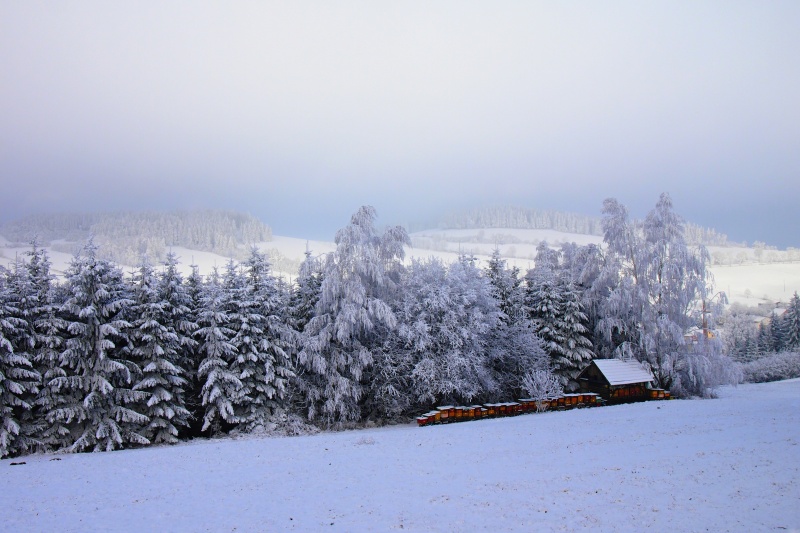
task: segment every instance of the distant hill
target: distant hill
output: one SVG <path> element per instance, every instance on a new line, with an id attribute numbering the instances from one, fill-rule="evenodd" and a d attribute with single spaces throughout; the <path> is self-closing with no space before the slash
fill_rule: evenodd
<path id="1" fill-rule="evenodd" d="M 602 236 L 602 219 L 574 213 L 509 206 L 495 206 L 450 213 L 444 216 L 434 228 L 421 226 L 414 228 L 415 231 L 427 229 L 477 229 L 496 228 L 519 229 L 548 229 L 568 233 Z M 720 233 L 713 229 L 703 227 L 687 222 L 685 226 L 685 235 L 689 244 L 711 246 L 739 246 L 740 244 L 729 241 L 727 235 Z"/>
<path id="2" fill-rule="evenodd" d="M 92 235 L 103 256 L 121 264 L 136 265 L 145 253 L 153 261 L 162 260 L 171 246 L 211 252 L 227 257 L 240 258 L 250 244 L 272 240 L 271 228 L 251 215 L 232 211 L 204 210 L 199 211 L 86 213 L 33 215 L 7 223 L 0 227 L 0 234 L 13 243 L 29 243 L 36 235 L 42 244 L 58 251 L 73 253 L 77 243 L 82 243 Z"/>

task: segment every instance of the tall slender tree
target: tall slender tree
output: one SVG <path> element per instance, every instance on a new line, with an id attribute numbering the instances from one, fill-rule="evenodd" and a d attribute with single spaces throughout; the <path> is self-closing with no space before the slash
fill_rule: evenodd
<path id="1" fill-rule="evenodd" d="M 237 374 L 232 368 L 237 355 L 236 348 L 231 341 L 236 333 L 231 326 L 231 319 L 226 308 L 226 299 L 224 288 L 219 282 L 219 276 L 215 268 L 203 290 L 198 318 L 198 329 L 195 334 L 198 345 L 198 354 L 202 358 L 198 370 L 198 378 L 202 384 L 201 395 L 204 411 L 202 431 L 213 434 L 233 428 L 237 422 L 235 407 L 242 384 Z"/>
<path id="2" fill-rule="evenodd" d="M 136 406 L 147 399 L 147 394 L 130 388 L 140 369 L 126 358 L 131 324 L 124 318 L 133 303 L 119 268 L 107 261 L 97 258 L 97 248 L 91 240 L 78 255 L 74 258 L 66 274 L 66 286 L 70 295 L 60 310 L 65 317 L 67 340 L 61 358 L 69 368 L 67 376 L 54 378 L 51 382 L 55 387 L 74 391 L 73 401 L 53 410 L 50 415 L 60 422 L 70 424 L 75 440 L 67 449 L 71 451 L 108 451 L 136 444 L 142 445 L 150 442 L 141 432 L 149 420 L 147 416 L 136 411 Z"/>
<path id="3" fill-rule="evenodd" d="M 18 261 L 12 272 L 4 271 L 0 272 L 0 457 L 22 453 L 31 450 L 35 445 L 35 424 L 31 417 L 33 403 L 41 378 L 33 366 L 31 353 L 34 347 L 34 338 L 26 316 L 27 299 L 33 295 L 25 273 Z"/>
<path id="4" fill-rule="evenodd" d="M 360 403 L 364 397 L 363 381 L 367 370 L 373 362 L 372 351 L 384 341 L 377 335 L 380 325 L 392 329 L 397 321 L 391 308 L 382 298 L 385 290 L 395 282 L 395 273 L 404 254 L 403 246 L 410 243 L 407 233 L 400 227 L 387 229 L 382 235 L 377 234 L 374 223 L 377 214 L 371 206 L 363 206 L 352 216 L 350 224 L 337 232 L 335 253 L 328 256 L 319 300 L 314 318 L 306 325 L 302 348 L 298 355 L 298 363 L 304 367 L 303 387 L 308 407 L 308 416 L 312 419 L 320 418 L 331 425 L 360 419 L 362 415 Z"/>
<path id="5" fill-rule="evenodd" d="M 190 415 L 184 404 L 185 371 L 181 366 L 181 339 L 174 323 L 173 304 L 167 300 L 153 269 L 145 257 L 142 262 L 134 279 L 134 286 L 131 337 L 133 359 L 141 365 L 142 376 L 133 388 L 146 393 L 148 397 L 141 410 L 150 419 L 142 434 L 153 443 L 177 443 L 180 429 L 187 426 Z"/>
<path id="6" fill-rule="evenodd" d="M 65 370 L 62 366 L 61 356 L 64 346 L 64 339 L 62 333 L 66 328 L 65 323 L 58 314 L 58 309 L 63 303 L 51 272 L 51 265 L 46 249 L 42 248 L 36 237 L 31 243 L 31 250 L 25 253 L 29 258 L 25 265 L 34 294 L 30 299 L 29 320 L 34 335 L 33 364 L 43 379 L 34 403 L 33 418 L 37 421 L 36 438 L 40 450 L 55 450 L 71 444 L 71 437 L 68 426 L 56 418 L 51 413 L 57 408 L 74 400 L 68 391 L 62 390 L 51 382 L 56 378 L 66 376 Z"/>
<path id="7" fill-rule="evenodd" d="M 286 311 L 287 302 L 270 271 L 270 265 L 263 253 L 253 246 L 248 258 L 242 265 L 244 270 L 241 288 L 236 288 L 238 313 L 234 315 L 238 321 L 232 326 L 236 333 L 231 342 L 236 347 L 237 357 L 232 369 L 238 376 L 242 384 L 237 402 L 236 418 L 240 427 L 247 432 L 264 425 L 275 411 L 284 407 L 283 402 L 286 395 L 289 379 L 293 376 L 290 355 L 294 339 Z"/>
<path id="8" fill-rule="evenodd" d="M 785 317 L 784 331 L 785 337 L 785 347 L 791 350 L 800 350 L 800 297 L 796 291 L 790 301 Z"/>

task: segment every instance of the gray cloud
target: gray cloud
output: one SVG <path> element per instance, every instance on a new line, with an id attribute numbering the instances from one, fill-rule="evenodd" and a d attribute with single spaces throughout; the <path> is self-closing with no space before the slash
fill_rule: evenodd
<path id="1" fill-rule="evenodd" d="M 800 87 L 800 7 L 794 2 L 746 3 L 713 2 L 605 3 L 454 2 L 385 4 L 365 3 L 149 3 L 126 6 L 102 2 L 26 3 L 0 5 L 0 175 L 3 185 L 0 217 L 8 218 L 32 211 L 132 208 L 221 207 L 245 209 L 264 218 L 277 231 L 329 238 L 359 204 L 374 204 L 385 222 L 403 222 L 459 207 L 503 203 L 598 213 L 603 197 L 615 196 L 642 215 L 666 189 L 685 218 L 715 227 L 736 239 L 796 246 L 800 214 L 789 207 L 800 198 L 800 106 L 796 105 Z"/>

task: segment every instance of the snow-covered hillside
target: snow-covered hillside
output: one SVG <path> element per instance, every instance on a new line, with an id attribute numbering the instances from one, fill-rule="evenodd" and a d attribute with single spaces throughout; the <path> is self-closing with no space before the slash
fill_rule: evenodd
<path id="1" fill-rule="evenodd" d="M 730 301 L 754 306 L 763 301 L 788 301 L 796 290 L 800 293 L 800 252 L 793 250 L 784 251 L 762 250 L 751 248 L 710 246 L 709 253 L 718 260 L 709 267 L 714 276 L 716 289 L 726 292 Z M 517 266 L 523 273 L 532 266 L 538 244 L 544 240 L 553 248 L 565 243 L 602 245 L 602 237 L 539 229 L 506 229 L 488 228 L 464 230 L 429 230 L 413 233 L 411 237 L 415 247 L 408 252 L 413 256 L 424 256 L 428 252 L 449 259 L 455 259 L 459 252 L 474 254 L 485 261 L 495 249 L 499 249 L 510 265 Z"/>
<path id="2" fill-rule="evenodd" d="M 473 254 L 485 262 L 496 247 L 511 265 L 518 267 L 523 273 L 533 266 L 537 246 L 542 240 L 553 246 L 573 242 L 581 245 L 602 243 L 602 237 L 540 229 L 471 229 L 467 230 L 429 230 L 411 233 L 413 247 L 406 249 L 407 259 L 435 256 L 447 261 L 454 261 L 460 253 Z M 755 249 L 750 248 L 710 247 L 709 252 L 714 255 L 738 259 L 731 264 L 710 265 L 717 289 L 727 292 L 730 302 L 739 302 L 754 306 L 761 301 L 788 301 L 796 290 L 800 293 L 800 260 L 780 262 L 758 262 Z M 274 252 L 291 264 L 300 264 L 307 248 L 315 256 L 335 251 L 335 244 L 330 241 L 311 241 L 300 238 L 273 236 L 272 240 L 256 244 L 261 250 Z M 199 267 L 201 274 L 208 274 L 215 266 L 222 268 L 230 258 L 212 252 L 195 250 L 183 247 L 169 248 L 180 257 L 182 273 L 189 275 L 191 263 Z M 8 265 L 29 250 L 27 246 L 13 245 L 0 236 L 0 264 Z M 59 242 L 58 249 L 49 249 L 54 273 L 59 274 L 66 270 L 73 254 L 57 250 L 69 248 L 68 243 Z M 296 276 L 296 270 L 276 268 L 276 273 L 290 280 Z M 766 259 L 779 252 L 764 251 L 762 255 Z M 130 271 L 133 267 L 127 264 L 123 270 Z M 78 249 L 79 243 L 73 243 L 72 248 Z"/>
<path id="3" fill-rule="evenodd" d="M 39 455 L 0 461 L 0 508 L 4 509 L 0 529 L 7 531 L 463 531 L 790 531 L 800 529 L 800 380 L 724 388 L 719 399 L 654 402 L 551 413 L 422 428 L 403 426 L 301 437 L 200 441 L 169 447 L 78 455 Z"/>

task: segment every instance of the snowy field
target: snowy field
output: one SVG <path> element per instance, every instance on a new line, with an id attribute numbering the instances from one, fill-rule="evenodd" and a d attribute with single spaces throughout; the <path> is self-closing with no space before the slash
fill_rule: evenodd
<path id="1" fill-rule="evenodd" d="M 480 230 L 429 230 L 411 234 L 412 242 L 425 247 L 411 247 L 406 249 L 407 259 L 437 257 L 446 262 L 456 261 L 460 252 L 474 254 L 480 261 L 487 261 L 495 248 L 499 248 L 509 265 L 518 267 L 522 273 L 533 267 L 537 244 L 544 239 L 553 247 L 565 242 L 575 242 L 581 245 L 603 242 L 601 237 L 560 232 L 551 230 L 484 229 Z M 753 306 L 765 301 L 788 301 L 795 291 L 800 292 L 800 262 L 768 263 L 747 262 L 733 265 L 714 265 L 709 267 L 715 278 L 716 289 L 727 292 L 730 301 Z M 316 256 L 335 251 L 335 243 L 280 236 L 274 236 L 272 241 L 256 243 L 263 251 L 274 249 L 289 260 L 302 261 L 307 247 Z M 197 264 L 202 275 L 208 275 L 214 267 L 224 268 L 229 258 L 214 253 L 175 247 L 171 249 L 180 258 L 182 274 L 189 275 L 191 264 Z M 15 257 L 23 257 L 29 246 L 13 246 L 0 235 L 0 264 L 7 266 L 13 264 Z M 67 269 L 73 254 L 49 250 L 54 274 L 61 275 Z M 745 253 L 752 262 L 753 249 L 710 247 L 712 253 L 722 250 L 729 254 Z M 291 281 L 297 272 L 275 272 Z M 132 266 L 123 266 L 125 272 L 132 271 Z"/>
<path id="2" fill-rule="evenodd" d="M 719 399 L 657 402 L 550 413 L 423 428 L 407 426 L 321 434 L 306 437 L 200 441 L 175 446 L 96 454 L 31 456 L 0 462 L 0 502 L 2 531 L 514 531 L 800 531 L 800 380 L 725 388 Z"/>

